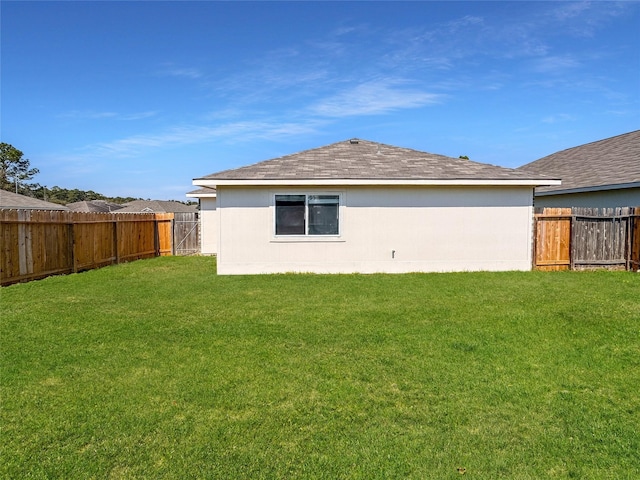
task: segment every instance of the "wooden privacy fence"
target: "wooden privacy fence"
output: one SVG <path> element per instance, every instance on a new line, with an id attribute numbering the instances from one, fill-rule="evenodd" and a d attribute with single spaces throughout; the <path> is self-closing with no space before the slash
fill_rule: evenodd
<path id="1" fill-rule="evenodd" d="M 51 275 L 72 273 L 118 263 L 164 255 L 172 255 L 172 226 L 173 214 L 135 213 L 90 213 L 63 211 L 0 210 L 0 269 L 0 285 L 43 278 Z"/>
<path id="2" fill-rule="evenodd" d="M 539 270 L 566 270 L 599 268 L 622 269 L 638 271 L 640 264 L 640 207 L 596 208 L 552 208 L 536 209 L 534 217 L 534 237 L 533 268 Z"/>

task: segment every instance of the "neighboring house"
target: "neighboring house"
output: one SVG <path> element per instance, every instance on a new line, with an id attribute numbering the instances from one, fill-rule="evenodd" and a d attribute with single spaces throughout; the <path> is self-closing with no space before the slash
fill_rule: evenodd
<path id="1" fill-rule="evenodd" d="M 43 210 L 61 210 L 65 211 L 70 209 L 65 206 L 54 203 L 44 201 L 30 197 L 3 190 L 0 190 L 0 209 L 20 209 Z"/>
<path id="2" fill-rule="evenodd" d="M 123 208 L 119 209 L 117 213 L 193 213 L 197 212 L 197 206 L 193 205 L 188 205 L 175 201 L 145 200 L 137 200 L 126 203 Z"/>
<path id="3" fill-rule="evenodd" d="M 536 174 L 545 174 L 562 179 L 562 185 L 540 186 L 535 189 L 535 207 L 599 207 L 640 206 L 640 130 L 628 133 L 564 150 L 519 167 L 521 171 Z"/>
<path id="4" fill-rule="evenodd" d="M 298 272 L 341 273 L 496 270 L 531 270 L 533 190 L 538 185 L 558 185 L 559 181 L 541 175 L 362 140 L 353 139 L 251 165 L 194 179 L 194 185 L 217 188 L 218 248 L 218 274 L 248 274 Z"/>
<path id="5" fill-rule="evenodd" d="M 199 198 L 200 216 L 201 240 L 201 249 L 200 253 L 204 255 L 213 255 L 217 253 L 218 225 L 216 207 L 216 188 L 205 187 L 187 193 L 186 196 L 190 198 Z"/>
<path id="6" fill-rule="evenodd" d="M 93 200 L 89 201 L 85 201 L 75 202 L 67 204 L 67 206 L 70 210 L 78 212 L 85 212 L 106 213 L 116 211 L 122 209 L 123 205 L 110 202 L 103 200 Z"/>

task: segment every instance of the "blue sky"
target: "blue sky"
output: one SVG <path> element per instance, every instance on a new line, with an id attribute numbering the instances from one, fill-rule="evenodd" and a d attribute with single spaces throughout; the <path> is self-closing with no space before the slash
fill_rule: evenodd
<path id="1" fill-rule="evenodd" d="M 462 154 L 481 162 L 514 168 L 554 152 L 640 128 L 640 2 L 157 2 L 5 1 L 1 1 L 1 140 L 19 148 L 41 172 L 34 180 L 43 185 L 92 190 L 106 195 L 185 200 L 193 178 L 354 137 L 456 157 Z"/>

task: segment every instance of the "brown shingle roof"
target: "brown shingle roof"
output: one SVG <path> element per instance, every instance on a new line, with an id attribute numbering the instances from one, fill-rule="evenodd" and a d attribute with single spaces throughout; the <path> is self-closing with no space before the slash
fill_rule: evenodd
<path id="1" fill-rule="evenodd" d="M 217 192 L 216 188 L 210 187 L 204 187 L 191 191 L 186 194 L 189 197 L 209 196 L 215 196 Z"/>
<path id="2" fill-rule="evenodd" d="M 90 212 L 103 213 L 115 211 L 123 208 L 123 205 L 113 203 L 102 200 L 94 200 L 90 201 L 85 201 L 75 202 L 67 204 L 67 206 L 70 210 L 80 212 Z"/>
<path id="3" fill-rule="evenodd" d="M 561 186 L 536 187 L 537 193 L 589 188 L 621 186 L 640 182 L 640 129 L 632 132 L 616 136 L 560 151 L 520 167 L 521 171 L 533 173 L 541 173 L 561 178 L 562 182 Z"/>
<path id="4" fill-rule="evenodd" d="M 195 180 L 326 180 L 331 179 L 376 180 L 525 180 L 545 178 L 545 176 L 517 170 L 455 158 L 363 140 L 352 139 L 254 164 L 209 175 Z"/>
<path id="5" fill-rule="evenodd" d="M 198 208 L 194 205 L 186 205 L 182 203 L 174 201 L 149 200 L 136 200 L 126 204 L 126 206 L 118 211 L 118 213 L 145 213 L 149 212 L 158 213 L 183 213 L 196 212 Z"/>
<path id="6" fill-rule="evenodd" d="M 68 210 L 68 208 L 62 205 L 44 201 L 30 197 L 3 190 L 0 190 L 0 208 L 7 209 L 21 209 L 44 210 Z"/>

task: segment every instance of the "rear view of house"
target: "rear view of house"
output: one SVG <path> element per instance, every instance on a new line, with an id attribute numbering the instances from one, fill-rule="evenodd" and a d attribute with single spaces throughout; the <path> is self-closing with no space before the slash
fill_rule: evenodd
<path id="1" fill-rule="evenodd" d="M 194 179 L 194 185 L 216 188 L 216 198 L 218 274 L 246 274 L 296 272 L 343 273 L 492 270 L 529 270 L 531 266 L 533 188 L 539 185 L 558 185 L 559 181 L 535 174 L 363 140 L 351 139 L 326 146 Z"/>

